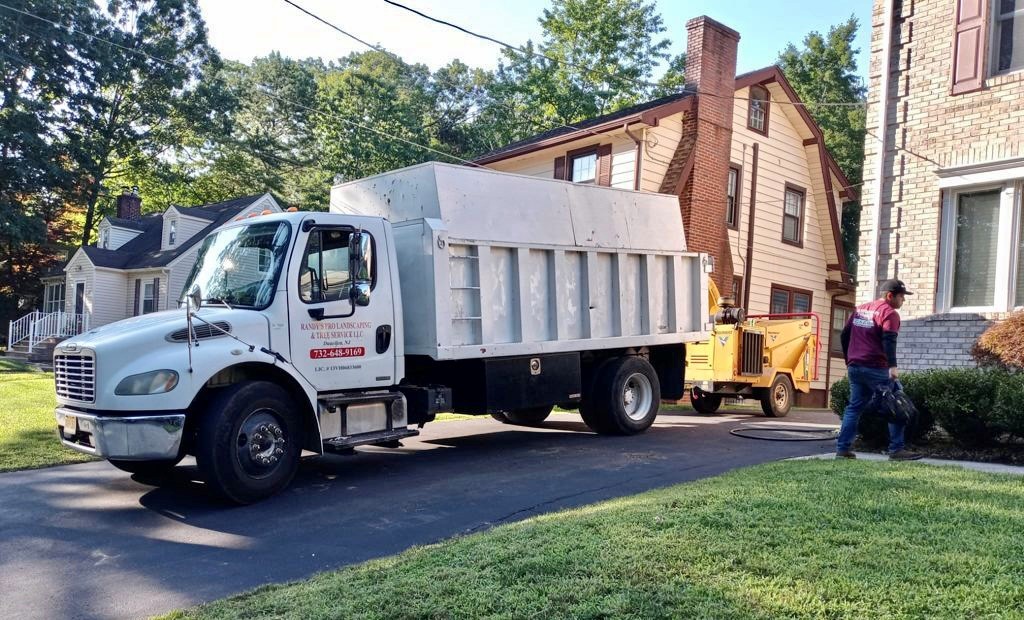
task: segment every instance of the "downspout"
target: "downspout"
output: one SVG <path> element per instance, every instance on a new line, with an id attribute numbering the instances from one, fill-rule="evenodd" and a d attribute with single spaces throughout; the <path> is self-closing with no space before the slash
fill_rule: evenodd
<path id="1" fill-rule="evenodd" d="M 878 139 L 880 143 L 879 154 L 875 171 L 876 188 L 875 197 L 875 207 L 872 213 L 872 231 L 870 272 L 867 284 L 870 286 L 870 299 L 876 296 L 879 281 L 878 272 L 880 245 L 881 208 L 884 195 L 884 185 L 886 150 L 888 131 L 888 118 L 893 30 L 893 16 L 895 0 L 885 0 L 885 9 L 883 29 L 882 54 L 884 62 L 881 78 L 878 124 L 879 130 Z"/>
<path id="2" fill-rule="evenodd" d="M 743 300 L 748 312 L 752 312 L 750 301 L 751 281 L 753 258 L 755 220 L 755 212 L 757 193 L 758 161 L 759 157 L 759 143 L 754 143 L 752 148 L 751 181 L 748 218 L 748 232 L 746 252 Z"/>
<path id="3" fill-rule="evenodd" d="M 642 146 L 643 140 L 634 135 L 629 129 L 629 124 L 624 122 L 623 129 L 625 134 L 633 140 L 636 145 L 634 171 L 634 190 L 639 190 L 640 188 L 642 153 Z"/>

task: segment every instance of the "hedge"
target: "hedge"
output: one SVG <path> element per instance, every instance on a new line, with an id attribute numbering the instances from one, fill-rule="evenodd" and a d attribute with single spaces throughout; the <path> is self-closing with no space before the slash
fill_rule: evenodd
<path id="1" fill-rule="evenodd" d="M 1024 438 L 1024 374 L 989 368 L 956 368 L 907 373 L 900 377 L 905 391 L 921 412 L 916 425 L 908 429 L 907 441 L 921 442 L 937 423 L 955 442 L 968 447 L 980 447 L 989 445 L 1009 436 Z M 887 439 L 887 427 L 878 418 L 862 414 L 859 432 L 863 441 L 870 446 L 883 445 Z M 831 408 L 840 418 L 849 400 L 849 381 L 845 378 L 833 385 L 831 392 Z"/>
<path id="2" fill-rule="evenodd" d="M 996 323 L 984 331 L 975 343 L 971 351 L 973 357 L 981 367 L 992 367 L 1005 370 L 1024 370 L 1024 312 L 1017 312 L 1003 320 Z"/>

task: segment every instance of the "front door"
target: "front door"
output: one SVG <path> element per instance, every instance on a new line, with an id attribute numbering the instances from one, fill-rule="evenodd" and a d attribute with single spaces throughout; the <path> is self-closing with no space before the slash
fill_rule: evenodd
<path id="1" fill-rule="evenodd" d="M 320 392 L 385 387 L 395 384 L 395 346 L 391 335 L 394 323 L 394 307 L 388 266 L 372 264 L 388 254 L 384 251 L 385 235 L 383 224 L 379 222 L 362 230 L 371 237 L 369 278 L 371 282 L 370 302 L 365 306 L 355 306 L 350 293 L 353 283 L 349 258 L 350 227 L 318 227 L 308 231 L 299 231 L 296 243 L 297 253 L 290 263 L 288 286 L 291 321 L 291 358 L 294 365 Z"/>
<path id="2" fill-rule="evenodd" d="M 76 334 L 84 331 L 85 293 L 85 282 L 76 282 L 75 287 L 74 315 L 72 318 L 74 325 L 74 330 Z"/>

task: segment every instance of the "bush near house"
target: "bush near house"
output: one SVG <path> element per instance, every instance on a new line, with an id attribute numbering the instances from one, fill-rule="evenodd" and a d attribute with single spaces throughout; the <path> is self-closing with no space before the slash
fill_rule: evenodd
<path id="1" fill-rule="evenodd" d="M 991 446 L 1007 439 L 1024 438 L 1024 375 L 993 368 L 953 368 L 910 373 L 900 376 L 905 391 L 918 408 L 921 414 L 915 426 L 908 430 L 907 440 L 918 443 L 925 439 L 937 424 L 960 446 L 979 448 Z M 865 414 L 861 419 L 860 432 L 863 443 L 872 447 L 884 445 L 887 439 L 886 425 L 874 417 Z M 840 417 L 849 400 L 849 381 L 845 378 L 832 386 L 832 409 Z"/>
<path id="2" fill-rule="evenodd" d="M 994 324 L 983 332 L 974 345 L 971 353 L 976 362 L 983 367 L 993 367 L 1008 370 L 1024 370 L 1024 311 L 1014 314 L 1002 321 Z"/>

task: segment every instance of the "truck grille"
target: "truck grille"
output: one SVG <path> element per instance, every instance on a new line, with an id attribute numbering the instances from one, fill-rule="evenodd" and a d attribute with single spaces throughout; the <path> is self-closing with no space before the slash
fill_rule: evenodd
<path id="1" fill-rule="evenodd" d="M 743 331 L 741 345 L 740 375 L 761 375 L 763 371 L 763 364 L 762 360 L 764 344 L 764 334 L 759 332 Z"/>
<path id="2" fill-rule="evenodd" d="M 67 399 L 90 403 L 94 402 L 95 396 L 95 359 L 90 355 L 56 354 L 54 358 L 54 373 L 57 396 Z"/>

